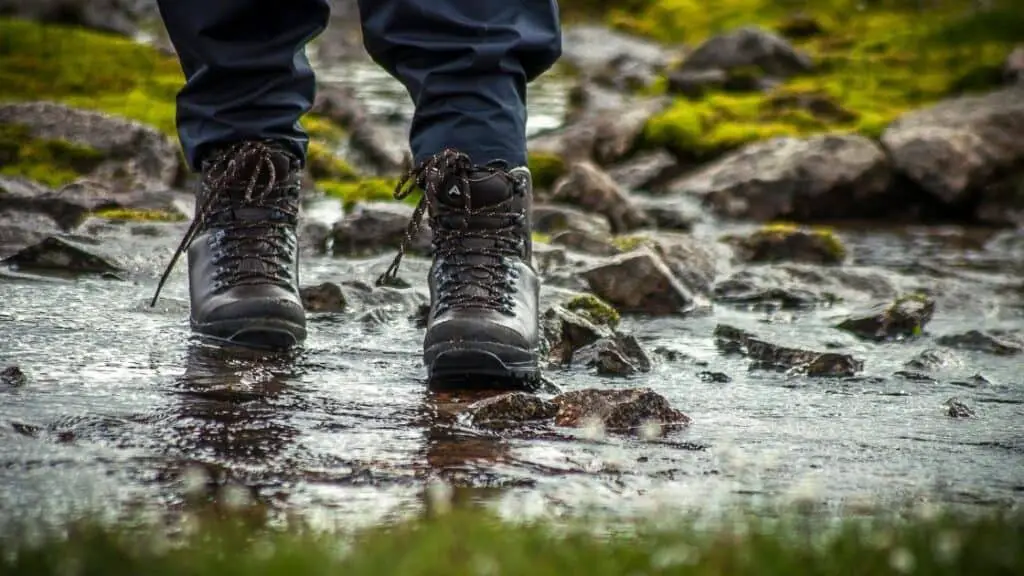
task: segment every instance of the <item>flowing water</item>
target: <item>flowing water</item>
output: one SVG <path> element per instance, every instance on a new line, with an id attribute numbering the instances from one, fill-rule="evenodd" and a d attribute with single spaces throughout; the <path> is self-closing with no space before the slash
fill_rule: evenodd
<path id="1" fill-rule="evenodd" d="M 106 226 L 103 249 L 116 251 L 132 272 L 130 281 L 0 279 L 0 366 L 18 364 L 29 377 L 25 386 L 0 388 L 0 509 L 4 518 L 58 516 L 81 510 L 115 511 L 135 504 L 177 506 L 196 484 L 236 483 L 275 508 L 342 517 L 349 527 L 420 509 L 428 479 L 443 478 L 464 498 L 488 501 L 507 515 L 556 514 L 594 508 L 614 516 L 680 508 L 712 509 L 740 501 L 815 500 L 834 506 L 919 499 L 980 505 L 1015 503 L 1024 497 L 1024 359 L 957 351 L 963 365 L 942 369 L 930 383 L 893 376 L 915 354 L 935 345 L 930 337 L 908 343 L 870 344 L 857 341 L 830 327 L 849 309 L 841 306 L 805 312 L 759 311 L 717 307 L 711 316 L 626 322 L 650 350 L 665 347 L 685 354 L 681 359 L 659 361 L 652 373 L 626 379 L 603 378 L 581 370 L 548 374 L 560 388 L 651 386 L 694 419 L 689 430 L 654 440 L 600 435 L 586 430 L 497 435 L 467 428 L 442 417 L 451 401 L 426 392 L 420 362 L 421 333 L 398 302 L 378 309 L 372 317 L 311 315 L 309 340 L 301 352 L 284 358 L 220 351 L 189 340 L 184 261 L 178 267 L 157 307 L 147 307 L 158 275 L 177 242 L 182 225 Z M 974 328 L 1024 328 L 1024 243 L 1013 233 L 975 233 L 954 229 L 867 231 L 861 228 L 844 231 L 858 267 L 869 267 L 907 288 L 925 286 L 937 293 L 940 308 L 926 332 L 939 335 Z M 812 379 L 748 370 L 746 360 L 723 356 L 715 348 L 711 334 L 717 322 L 741 326 L 780 343 L 817 348 L 841 346 L 867 361 L 864 374 L 850 380 Z M 365 65 L 332 77 L 356 86 L 384 117 L 408 115 L 405 96 L 393 81 Z M 363 260 L 308 259 L 303 270 L 303 284 L 376 277 L 393 255 Z M 564 105 L 564 85 L 553 79 L 534 87 L 530 130 L 558 125 Z M 975 418 L 949 418 L 945 400 L 956 396 L 976 410 Z M 401 275 L 414 282 L 423 274 L 424 261 L 409 258 Z M 730 383 L 706 381 L 701 372 L 727 373 Z M 724 230 L 699 229 L 709 243 Z M 550 304 L 559 291 L 546 287 L 544 297 Z"/>

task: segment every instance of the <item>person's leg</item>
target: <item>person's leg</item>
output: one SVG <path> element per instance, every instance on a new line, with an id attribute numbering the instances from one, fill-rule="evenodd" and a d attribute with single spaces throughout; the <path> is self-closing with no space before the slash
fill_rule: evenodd
<path id="1" fill-rule="evenodd" d="M 561 34 L 556 0 L 359 0 L 365 47 L 374 60 L 405 85 L 416 107 L 410 137 L 414 158 L 418 164 L 445 148 L 453 148 L 468 154 L 474 163 L 483 165 L 493 160 L 503 160 L 513 166 L 526 165 L 526 84 L 550 68 L 561 55 Z"/>
<path id="2" fill-rule="evenodd" d="M 307 138 L 298 121 L 311 108 L 315 93 L 315 77 L 305 54 L 305 45 L 325 28 L 329 15 L 329 0 L 158 0 L 159 9 L 187 80 L 177 99 L 177 120 L 180 139 L 190 167 L 202 175 L 195 217 L 178 253 L 188 248 L 192 330 L 204 335 L 243 344 L 290 347 L 306 337 L 304 313 L 298 293 L 298 258 L 295 234 L 299 191 L 298 175 L 305 160 Z"/>
<path id="3" fill-rule="evenodd" d="M 405 85 L 416 106 L 409 142 L 418 165 L 411 183 L 425 190 L 423 208 L 430 212 L 434 252 L 430 276 L 431 310 L 424 342 L 424 360 L 431 380 L 459 377 L 510 378 L 517 382 L 539 380 L 538 277 L 533 268 L 530 220 L 532 185 L 526 162 L 526 84 L 551 67 L 561 54 L 561 34 L 556 0 L 359 0 L 365 45 L 372 57 Z M 394 277 L 402 252 L 381 281 Z"/>

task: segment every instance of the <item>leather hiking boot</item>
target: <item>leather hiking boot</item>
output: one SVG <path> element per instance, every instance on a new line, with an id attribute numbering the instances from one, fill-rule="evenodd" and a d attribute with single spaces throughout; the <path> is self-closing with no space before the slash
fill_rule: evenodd
<path id="1" fill-rule="evenodd" d="M 403 198 L 417 186 L 423 190 L 423 197 L 410 225 L 406 240 L 417 237 L 423 212 L 429 213 L 433 247 L 433 259 L 429 279 L 431 306 L 424 343 L 424 360 L 430 380 L 507 379 L 523 384 L 535 384 L 540 378 L 538 359 L 539 330 L 538 302 L 540 282 L 532 264 L 531 225 L 532 182 L 529 170 L 523 166 L 509 170 L 493 166 L 472 167 L 468 156 L 448 149 L 414 169 L 399 186 L 396 197 Z M 378 281 L 380 285 L 394 279 L 404 250 L 404 245 L 391 267 Z"/>
<path id="2" fill-rule="evenodd" d="M 264 348 L 287 348 L 303 342 L 306 337 L 305 315 L 299 294 L 298 248 L 296 230 L 299 205 L 300 160 L 274 143 L 254 141 L 236 144 L 215 152 L 203 163 L 201 183 L 197 195 L 195 217 L 158 285 L 152 304 L 156 303 L 160 291 L 180 254 L 187 249 L 192 331 L 203 336 L 236 344 Z"/>

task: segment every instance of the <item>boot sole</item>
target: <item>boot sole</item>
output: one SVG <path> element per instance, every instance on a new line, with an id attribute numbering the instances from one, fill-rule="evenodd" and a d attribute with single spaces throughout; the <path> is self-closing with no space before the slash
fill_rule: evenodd
<path id="1" fill-rule="evenodd" d="M 257 320 L 229 320 L 200 324 L 192 323 L 192 331 L 205 338 L 234 345 L 251 348 L 274 350 L 283 350 L 295 347 L 305 341 L 307 335 L 306 328 L 299 324 L 283 320 L 267 319 Z"/>
<path id="2" fill-rule="evenodd" d="M 508 345 L 487 343 L 447 342 L 435 345 L 425 351 L 424 359 L 427 370 L 429 384 L 433 387 L 513 388 L 533 387 L 539 385 L 542 377 L 536 353 L 530 350 Z"/>

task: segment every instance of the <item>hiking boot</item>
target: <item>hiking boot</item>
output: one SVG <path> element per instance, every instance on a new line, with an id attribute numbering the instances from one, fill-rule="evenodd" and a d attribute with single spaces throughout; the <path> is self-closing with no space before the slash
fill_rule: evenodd
<path id="1" fill-rule="evenodd" d="M 265 348 L 286 348 L 303 342 L 306 337 L 305 315 L 299 294 L 298 249 L 296 231 L 299 202 L 300 160 L 275 143 L 254 141 L 235 144 L 215 152 L 203 162 L 201 184 L 197 193 L 195 218 L 159 283 L 153 306 L 178 257 L 187 249 L 192 330 L 200 335 L 241 345 Z"/>
<path id="2" fill-rule="evenodd" d="M 433 259 L 429 279 L 431 306 L 424 343 L 424 360 L 430 380 L 455 379 L 506 379 L 534 385 L 540 378 L 538 359 L 539 332 L 538 323 L 539 279 L 533 267 L 530 216 L 532 200 L 532 176 L 525 166 L 508 170 L 498 165 L 473 166 L 466 155 L 448 149 L 415 168 L 400 184 L 395 197 L 404 198 L 416 185 L 425 192 L 412 221 L 405 241 L 416 237 L 424 211 L 429 213 L 433 247 Z M 405 248 L 404 244 L 391 267 L 378 281 L 378 285 L 394 280 Z"/>

